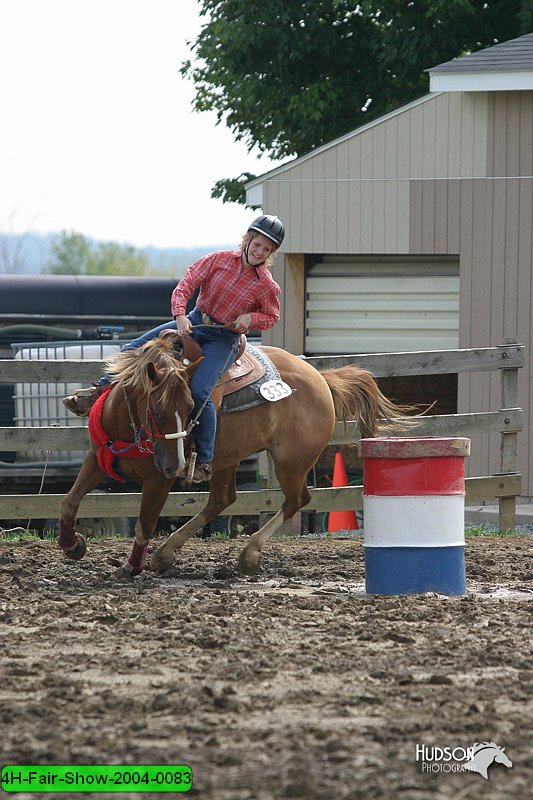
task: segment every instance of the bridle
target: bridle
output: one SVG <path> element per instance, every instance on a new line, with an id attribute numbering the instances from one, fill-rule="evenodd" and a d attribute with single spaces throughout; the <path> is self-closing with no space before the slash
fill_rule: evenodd
<path id="1" fill-rule="evenodd" d="M 140 424 L 137 428 L 132 408 L 124 383 L 122 385 L 123 392 L 131 426 L 134 434 L 134 442 L 132 446 L 137 446 L 141 452 L 153 453 L 157 439 L 161 439 L 168 440 L 186 438 L 188 434 L 188 430 L 178 431 L 166 434 L 161 432 L 154 415 L 153 410 L 152 395 L 158 389 L 169 379 L 172 374 L 172 370 L 168 370 L 164 378 L 157 386 L 150 390 L 140 398 L 135 407 L 140 420 L 139 406 L 146 397 L 146 407 L 145 422 Z"/>

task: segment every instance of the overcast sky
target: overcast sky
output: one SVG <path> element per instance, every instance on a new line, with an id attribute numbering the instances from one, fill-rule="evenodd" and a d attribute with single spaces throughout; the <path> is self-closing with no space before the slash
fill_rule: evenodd
<path id="1" fill-rule="evenodd" d="M 215 127 L 215 115 L 192 112 L 193 84 L 179 76 L 179 65 L 189 54 L 186 42 L 196 37 L 202 23 L 196 0 L 0 0 L 0 93 L 2 108 L 0 131 L 0 234 L 24 231 L 45 232 L 73 229 L 91 237 L 143 246 L 180 247 L 237 242 L 254 212 L 209 198 L 214 181 L 246 171 L 259 174 L 273 168 L 273 161 L 248 154 L 243 143 L 235 143 L 229 130 L 222 126 Z"/>

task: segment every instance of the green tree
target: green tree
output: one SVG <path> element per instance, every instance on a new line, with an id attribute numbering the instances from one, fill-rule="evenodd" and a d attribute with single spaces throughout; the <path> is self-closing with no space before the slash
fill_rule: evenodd
<path id="1" fill-rule="evenodd" d="M 88 275 L 122 275 L 126 276 L 143 275 L 148 271 L 149 260 L 146 254 L 129 245 L 123 245 L 113 242 L 99 243 L 92 247 L 90 241 L 83 235 L 74 231 L 62 231 L 51 244 L 51 254 L 43 269 L 44 273 L 61 274 Z"/>
<path id="2" fill-rule="evenodd" d="M 51 254 L 43 268 L 43 272 L 55 274 L 69 274 L 76 275 L 89 273 L 88 267 L 91 257 L 91 249 L 88 239 L 81 234 L 71 231 L 62 231 L 57 238 L 52 241 L 51 248 Z"/>
<path id="3" fill-rule="evenodd" d="M 429 84 L 426 69 L 450 59 L 529 32 L 533 21 L 533 5 L 530 0 L 371 0 L 264 0 L 259 4 L 244 0 L 200 0 L 201 14 L 207 19 L 194 43 L 189 43 L 194 59 L 182 63 L 181 73 L 195 84 L 195 111 L 216 111 L 217 122 L 227 124 L 236 139 L 276 160 L 300 155 L 426 93 Z M 229 201 L 244 202 L 244 184 L 249 176 L 217 181 L 211 195 Z"/>

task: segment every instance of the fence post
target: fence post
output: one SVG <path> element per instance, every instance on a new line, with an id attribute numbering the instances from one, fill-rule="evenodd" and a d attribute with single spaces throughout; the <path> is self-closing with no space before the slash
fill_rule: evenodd
<path id="1" fill-rule="evenodd" d="M 501 432 L 500 450 L 500 474 L 511 474 L 517 472 L 517 432 Z M 508 369 L 503 366 L 500 370 L 501 378 L 501 410 L 516 408 L 518 403 L 518 367 Z M 499 527 L 502 532 L 514 530 L 516 522 L 516 496 L 499 498 Z M 515 337 L 505 337 L 503 343 L 500 348 L 519 343 Z M 506 358 L 506 353 L 502 351 L 502 359 Z"/>

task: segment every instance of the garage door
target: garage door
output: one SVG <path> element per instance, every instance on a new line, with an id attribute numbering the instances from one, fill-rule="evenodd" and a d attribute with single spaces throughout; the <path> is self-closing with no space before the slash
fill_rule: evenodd
<path id="1" fill-rule="evenodd" d="M 306 337 L 305 350 L 308 355 L 392 352 L 454 349 L 458 347 L 459 333 L 459 265 L 457 257 L 444 257 L 433 259 L 425 257 L 380 257 L 324 256 L 306 270 Z"/>

